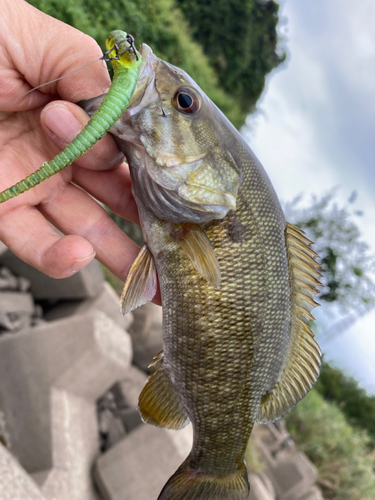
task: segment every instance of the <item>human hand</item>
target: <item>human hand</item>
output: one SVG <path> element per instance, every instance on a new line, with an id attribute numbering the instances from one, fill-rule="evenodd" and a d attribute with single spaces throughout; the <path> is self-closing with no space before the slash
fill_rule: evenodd
<path id="1" fill-rule="evenodd" d="M 132 221 L 138 222 L 137 208 L 130 191 L 131 185 L 130 176 L 122 155 L 111 136 L 106 134 L 92 149 L 73 164 L 29 191 L 0 205 L 0 239 L 21 259 L 54 278 L 68 277 L 86 265 L 95 257 L 123 281 L 139 249 L 117 226 L 105 211 L 91 196 L 106 204 L 111 210 Z M 110 87 L 110 79 L 102 61 L 98 62 L 57 82 L 50 84 L 0 108 L 0 191 L 4 190 L 36 170 L 70 142 L 90 119 L 84 111 L 73 103 L 102 94 Z M 34 87 L 64 75 L 102 56 L 101 50 L 94 40 L 75 29 L 44 14 L 22 0 L 0 0 L 1 17 L 0 22 L 0 105 Z M 68 236 L 61 237 L 48 222 Z"/>

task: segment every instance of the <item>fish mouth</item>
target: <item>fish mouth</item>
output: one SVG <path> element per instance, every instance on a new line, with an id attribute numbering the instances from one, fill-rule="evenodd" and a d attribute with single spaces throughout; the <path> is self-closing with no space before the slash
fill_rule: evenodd
<path id="1" fill-rule="evenodd" d="M 140 47 L 139 51 L 142 57 L 142 61 L 138 69 L 139 73 L 139 78 L 140 80 L 148 76 L 155 71 L 155 64 L 159 59 L 155 55 L 152 50 L 147 44 L 143 43 Z"/>
<path id="2" fill-rule="evenodd" d="M 160 59 L 155 55 L 150 47 L 146 44 L 142 44 L 139 51 L 142 57 L 142 61 L 138 69 L 139 76 L 135 91 L 131 99 L 128 107 L 125 111 L 124 116 L 132 116 L 138 113 L 142 108 L 147 106 L 159 98 L 158 94 L 155 87 L 155 78 L 157 67 L 160 61 Z"/>

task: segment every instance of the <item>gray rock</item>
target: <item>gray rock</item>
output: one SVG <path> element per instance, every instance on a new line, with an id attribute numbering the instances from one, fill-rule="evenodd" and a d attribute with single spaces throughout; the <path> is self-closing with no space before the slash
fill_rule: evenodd
<path id="1" fill-rule="evenodd" d="M 98 310 L 103 312 L 120 326 L 125 329 L 129 327 L 133 320 L 133 316 L 131 313 L 123 317 L 120 311 L 120 298 L 110 285 L 105 283 L 100 293 L 95 297 L 80 301 L 79 300 L 62 302 L 55 307 L 51 309 L 43 316 L 46 321 L 51 321 L 71 316 L 75 314 L 79 314 Z"/>
<path id="2" fill-rule="evenodd" d="M 94 297 L 98 295 L 102 289 L 104 278 L 99 264 L 95 259 L 82 269 L 71 277 L 63 279 L 54 279 L 47 276 L 24 262 L 16 256 L 8 249 L 2 245 L 2 250 L 0 253 L 0 265 L 6 266 L 13 273 L 17 276 L 21 276 L 30 281 L 32 294 L 35 300 L 41 300 L 84 299 Z"/>
<path id="3" fill-rule="evenodd" d="M 117 380 L 123 378 L 130 364 L 132 354 L 130 337 L 109 318 L 100 312 L 93 314 L 81 315 L 45 324 L 19 333 L 13 336 L 8 335 L 0 338 L 0 399 L 12 447 L 12 452 L 28 472 L 39 472 L 53 468 L 60 456 L 56 442 L 52 440 L 53 422 L 57 419 L 61 408 L 54 407 L 51 397 L 52 388 L 59 390 L 59 394 L 68 394 L 86 402 L 89 406 L 98 436 L 95 400 L 102 394 Z M 85 423 L 78 410 L 72 407 L 69 423 L 77 419 L 84 430 Z M 64 439 L 70 440 L 70 432 L 66 418 Z M 75 449 L 80 443 L 73 440 L 71 444 Z"/>
<path id="4" fill-rule="evenodd" d="M 20 465 L 17 461 L 5 447 L 0 444 L 0 496 L 1 500 L 47 500 L 31 477 L 27 473 Z"/>
<path id="5" fill-rule="evenodd" d="M 129 435 L 114 447 L 98 458 L 94 470 L 94 477 L 100 492 L 105 500 L 147 500 L 156 499 L 165 483 L 186 457 L 191 449 L 192 435 L 191 425 L 179 431 L 169 431 L 144 424 Z"/>
<path id="6" fill-rule="evenodd" d="M 144 371 L 147 371 L 149 365 L 153 359 L 162 349 L 162 308 L 150 302 L 139 308 L 133 311 L 134 320 L 129 330 L 131 336 L 133 341 L 133 346 L 134 354 L 133 363 Z"/>

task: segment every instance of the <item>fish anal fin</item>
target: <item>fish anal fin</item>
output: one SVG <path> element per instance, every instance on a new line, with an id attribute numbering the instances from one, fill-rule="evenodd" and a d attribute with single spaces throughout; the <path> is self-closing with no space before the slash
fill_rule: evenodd
<path id="1" fill-rule="evenodd" d="M 263 396 L 259 409 L 257 419 L 258 423 L 268 423 L 279 419 L 294 407 L 297 402 L 305 396 L 315 383 L 319 375 L 321 351 L 314 339 L 314 335 L 306 323 L 312 319 L 311 310 L 318 305 L 312 298 L 319 292 L 316 287 L 321 284 L 317 281 L 319 265 L 315 260 L 315 254 L 308 246 L 311 242 L 304 236 L 302 231 L 288 223 L 285 230 L 287 255 L 289 266 L 291 290 L 291 318 L 290 329 L 291 341 L 289 351 L 281 374 L 278 381 L 272 389 Z"/>
<path id="2" fill-rule="evenodd" d="M 199 225 L 190 223 L 184 223 L 177 226 L 174 234 L 173 235 L 185 254 L 190 260 L 196 271 L 212 285 L 217 289 L 219 288 L 221 280 L 220 266 L 211 243 L 209 239 L 203 230 Z"/>
<path id="3" fill-rule="evenodd" d="M 123 315 L 152 300 L 157 290 L 157 275 L 153 257 L 146 244 L 144 245 L 133 263 L 129 271 L 126 279 L 121 297 L 121 311 Z"/>
<path id="4" fill-rule="evenodd" d="M 247 472 L 246 465 L 243 461 L 238 469 L 226 475 L 221 472 L 221 474 L 213 475 L 206 473 L 204 469 L 199 469 L 197 465 L 191 466 L 190 455 L 182 464 L 176 472 L 170 478 L 161 492 L 157 500 L 248 500 L 250 487 Z"/>
<path id="5" fill-rule="evenodd" d="M 153 362 L 150 366 L 154 367 L 139 397 L 138 404 L 140 414 L 144 422 L 151 424 L 155 426 L 178 430 L 184 427 L 189 423 L 189 419 L 182 410 L 176 396 L 168 374 L 166 373 L 163 361 L 163 353 L 161 352 L 155 357 Z"/>

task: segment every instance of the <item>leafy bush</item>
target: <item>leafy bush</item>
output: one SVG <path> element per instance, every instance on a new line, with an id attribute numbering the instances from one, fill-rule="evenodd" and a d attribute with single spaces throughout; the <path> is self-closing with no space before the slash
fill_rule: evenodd
<path id="1" fill-rule="evenodd" d="M 356 196 L 354 191 L 350 197 L 347 204 L 340 206 L 334 198 L 335 190 L 321 197 L 313 196 L 309 206 L 300 207 L 302 196 L 299 196 L 292 201 L 284 205 L 286 219 L 305 231 L 307 235 L 315 244 L 313 248 L 319 255 L 322 268 L 324 287 L 318 299 L 337 304 L 342 311 L 358 314 L 362 313 L 375 304 L 375 283 L 373 277 L 375 266 L 374 256 L 369 252 L 369 245 L 363 240 L 355 218 L 361 215 L 361 211 L 353 210 L 350 205 L 354 203 Z"/>
<path id="2" fill-rule="evenodd" d="M 200 43 L 219 77 L 220 84 L 224 90 L 237 98 L 248 112 L 254 106 L 263 91 L 267 74 L 285 60 L 285 53 L 280 53 L 277 47 L 278 41 L 277 29 L 279 5 L 272 0 L 176 0 L 189 22 L 195 39 Z"/>
<path id="3" fill-rule="evenodd" d="M 360 387 L 357 381 L 353 378 L 346 375 L 340 370 L 331 366 L 323 360 L 321 368 L 321 372 L 315 388 L 325 399 L 336 403 L 345 415 L 351 425 L 367 430 L 375 449 L 375 396 L 369 396 L 364 389 Z"/>
<path id="4" fill-rule="evenodd" d="M 119 0 L 115 2 L 98 0 L 28 0 L 32 5 L 46 13 L 74 27 L 91 36 L 103 47 L 105 39 L 109 32 L 115 29 L 122 29 L 132 34 L 135 38 L 137 44 L 147 43 L 159 57 L 187 71 L 197 82 L 207 94 L 232 122 L 237 127 L 243 124 L 247 114 L 240 102 L 222 89 L 217 76 L 200 46 L 190 36 L 188 26 L 181 12 L 175 5 L 174 0 Z"/>
<path id="5" fill-rule="evenodd" d="M 306 454 L 318 469 L 318 482 L 323 491 L 324 498 L 328 500 L 373 500 L 375 496 L 375 453 L 371 448 L 371 440 L 365 431 L 357 430 L 350 426 L 342 412 L 335 404 L 325 401 L 315 388 L 286 416 L 289 432 L 299 448 Z"/>

